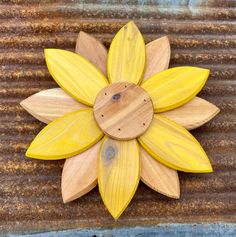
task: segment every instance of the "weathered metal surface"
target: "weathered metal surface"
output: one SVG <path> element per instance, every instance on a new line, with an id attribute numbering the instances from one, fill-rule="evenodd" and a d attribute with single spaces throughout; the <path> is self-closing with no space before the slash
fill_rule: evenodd
<path id="1" fill-rule="evenodd" d="M 236 233 L 236 227 L 234 224 L 226 223 L 221 223 L 217 224 L 173 224 L 169 225 L 165 224 L 160 224 L 156 226 L 144 227 L 139 226 L 134 228 L 130 227 L 124 227 L 112 229 L 97 228 L 91 229 L 80 229 L 59 231 L 55 231 L 39 233 L 31 233 L 24 235 L 12 235 L 9 237 L 49 237 L 53 236 L 62 237 L 68 237 L 66 236 L 75 237 L 79 236 L 82 237 L 102 237 L 102 236 L 106 237 L 111 236 L 124 237 L 164 237 L 162 236 L 169 237 L 181 237 L 185 236 L 212 237 L 220 236 L 229 237 L 235 237 Z"/>
<path id="2" fill-rule="evenodd" d="M 3 232 L 19 232 L 49 230 L 57 230 L 88 227 L 112 227 L 143 225 L 155 225 L 160 223 L 191 222 L 236 222 L 236 107 L 236 64 L 236 4 L 234 0 L 223 1 L 219 0 L 201 1 L 160 1 L 60 1 L 0 0 L 0 186 L 0 226 Z M 193 132 L 205 149 L 212 163 L 215 172 L 211 174 L 188 174 L 180 173 L 181 191 L 181 200 L 173 200 L 156 193 L 141 183 L 133 200 L 123 215 L 118 221 L 114 221 L 106 210 L 102 202 L 97 189 L 76 201 L 65 205 L 62 201 L 60 187 L 60 180 L 63 161 L 39 161 L 25 158 L 24 153 L 30 142 L 44 125 L 36 120 L 20 107 L 19 102 L 23 99 L 43 89 L 51 88 L 55 85 L 46 68 L 43 56 L 43 47 L 53 47 L 74 50 L 77 33 L 82 30 L 92 34 L 102 40 L 108 46 L 115 32 L 129 19 L 133 19 L 140 28 L 147 43 L 157 37 L 168 34 L 170 39 L 172 51 L 171 60 L 171 66 L 180 65 L 195 65 L 211 68 L 211 75 L 209 80 L 200 95 L 220 107 L 221 113 L 209 123 Z"/>

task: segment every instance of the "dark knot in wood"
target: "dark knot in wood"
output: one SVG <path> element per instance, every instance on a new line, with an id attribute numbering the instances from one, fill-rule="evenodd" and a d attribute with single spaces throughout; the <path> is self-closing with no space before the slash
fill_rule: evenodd
<path id="1" fill-rule="evenodd" d="M 121 94 L 119 93 L 117 93 L 113 95 L 112 98 L 114 101 L 118 101 L 121 97 Z"/>

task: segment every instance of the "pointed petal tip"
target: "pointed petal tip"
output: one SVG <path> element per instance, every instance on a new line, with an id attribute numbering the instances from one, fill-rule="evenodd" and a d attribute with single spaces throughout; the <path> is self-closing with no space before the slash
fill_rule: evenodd
<path id="1" fill-rule="evenodd" d="M 28 158 L 34 158 L 30 151 L 30 145 L 25 153 L 25 156 Z"/>
<path id="2" fill-rule="evenodd" d="M 104 204 L 107 210 L 116 222 L 123 213 L 127 207 L 127 206 L 120 210 L 118 211 L 120 212 L 116 212 L 113 210 L 108 208 L 108 207 L 104 201 Z"/>
<path id="3" fill-rule="evenodd" d="M 164 36 L 163 36 L 159 38 L 155 39 L 158 40 L 168 41 L 167 42 L 169 45 L 169 39 L 167 35 L 166 35 Z M 154 41 L 155 41 L 155 40 L 154 39 Z M 151 43 L 151 42 L 150 41 L 150 43 Z"/>
<path id="4" fill-rule="evenodd" d="M 71 201 L 72 200 L 70 200 L 66 197 L 62 195 L 62 199 L 64 204 L 65 204 Z"/>
<path id="5" fill-rule="evenodd" d="M 84 38 L 89 38 L 87 37 L 91 38 L 92 37 L 93 38 L 91 35 L 83 31 L 80 31 L 78 35 L 78 37 L 80 40 Z"/>
<path id="6" fill-rule="evenodd" d="M 212 173 L 213 171 L 212 165 L 211 165 L 209 161 L 209 165 L 208 168 L 207 168 L 203 171 L 200 173 Z"/>
<path id="7" fill-rule="evenodd" d="M 76 197 L 72 197 L 74 196 L 70 197 L 66 195 L 62 192 L 62 199 L 64 204 L 66 204 L 70 202 L 75 200 L 76 199 L 78 198 Z"/>
<path id="8" fill-rule="evenodd" d="M 125 25 L 135 25 L 136 26 L 135 22 L 132 20 L 130 21 Z"/>
<path id="9" fill-rule="evenodd" d="M 124 27 L 126 28 L 126 27 L 130 27 L 134 28 L 139 31 L 139 28 L 138 27 L 133 20 L 129 21 Z M 122 27 L 122 28 L 123 28 L 123 27 Z"/>
<path id="10" fill-rule="evenodd" d="M 162 194 L 170 198 L 177 199 L 181 198 L 180 197 L 180 187 L 176 193 L 171 192 L 173 193 L 163 193 L 159 192 Z"/>
<path id="11" fill-rule="evenodd" d="M 26 110 L 27 110 L 27 98 L 23 100 L 19 103 L 20 105 L 20 106 Z"/>
<path id="12" fill-rule="evenodd" d="M 193 168 L 189 170 L 179 170 L 181 171 L 189 173 L 212 173 L 213 171 L 212 165 L 210 164 L 210 160 L 209 163 L 204 165 L 203 167 L 198 167 L 198 169 L 195 169 L 195 167 L 191 167 Z"/>

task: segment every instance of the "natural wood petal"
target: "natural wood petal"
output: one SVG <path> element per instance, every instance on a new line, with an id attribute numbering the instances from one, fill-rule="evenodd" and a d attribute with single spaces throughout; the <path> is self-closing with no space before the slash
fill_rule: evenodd
<path id="1" fill-rule="evenodd" d="M 116 35 L 112 41 L 108 54 L 107 69 L 108 77 L 111 82 L 116 82 L 123 81 L 132 82 L 138 84 L 142 78 L 145 65 L 145 45 L 144 40 L 139 30 L 132 20 L 123 27 L 120 30 Z"/>
<path id="2" fill-rule="evenodd" d="M 146 64 L 145 71 L 143 79 L 143 81 L 164 70 L 168 69 L 170 58 L 170 46 L 169 41 L 167 35 L 163 37 L 159 38 L 151 42 L 146 45 Z"/>
<path id="3" fill-rule="evenodd" d="M 162 112 L 170 110 L 178 107 L 186 103 L 192 99 L 201 90 L 205 83 L 209 75 L 209 71 L 210 70 L 196 67 L 192 67 L 186 66 L 188 67 L 177 67 L 169 69 L 155 75 L 144 82 L 141 87 L 147 91 L 152 99 L 155 111 L 156 112 Z"/>
<path id="4" fill-rule="evenodd" d="M 212 119 L 215 116 L 219 113 L 220 109 L 213 104 L 203 99 L 198 97 L 194 97 L 192 100 L 182 106 L 172 110 L 170 110 L 166 112 L 160 113 L 162 115 L 174 121 L 189 130 L 194 129 L 201 126 Z"/>
<path id="5" fill-rule="evenodd" d="M 92 63 L 106 76 L 106 70 L 107 54 L 107 50 L 103 44 L 101 42 L 90 35 L 82 31 L 80 31 L 76 43 L 76 47 L 75 52 L 81 55 Z"/>
<path id="6" fill-rule="evenodd" d="M 97 184 L 97 177 L 98 159 L 101 142 L 99 142 L 87 150 L 71 158 L 65 160 L 65 163 L 63 168 L 61 185 L 62 191 L 62 195 L 64 203 L 72 201 L 84 195 L 94 188 Z"/>
<path id="7" fill-rule="evenodd" d="M 50 89 L 41 91 L 31 96 L 24 100 L 20 103 L 23 108 L 33 116 L 39 120 L 45 123 L 49 123 L 58 118 L 70 112 L 85 108 L 89 108 L 87 106 L 75 100 L 60 88 L 53 88 L 55 89 Z"/>
<path id="8" fill-rule="evenodd" d="M 102 131 L 98 127 L 94 119 L 92 109 L 85 109 L 76 111 L 63 116 L 55 120 L 46 126 L 35 138 L 29 147 L 26 153 L 26 156 L 33 158 L 43 159 L 48 160 L 54 160 L 68 158 L 78 154 L 84 151 L 99 141 L 103 135 Z"/>
<path id="9" fill-rule="evenodd" d="M 169 168 L 165 166 L 152 157 L 142 148 L 140 148 L 141 164 L 141 180 L 147 185 L 154 190 L 162 194 L 172 198 L 179 198 L 180 194 L 180 188 L 178 175 L 177 171 Z"/>
<path id="10" fill-rule="evenodd" d="M 75 99 L 82 103 L 89 105 L 93 105 L 97 94 L 101 89 L 108 85 L 108 82 L 103 74 L 91 63 L 83 57 L 78 54 L 70 52 L 65 50 L 53 49 L 45 49 L 45 56 L 48 69 L 50 73 L 58 84 L 63 89 Z"/>
<path id="11" fill-rule="evenodd" d="M 163 116 L 155 114 L 153 121 L 146 133 L 139 137 L 139 141 L 146 151 L 153 157 L 165 165 L 173 169 L 188 172 L 199 173 L 212 172 L 212 168 L 207 156 L 203 149 L 196 139 L 184 128 L 176 123 L 168 119 Z"/>
<path id="12" fill-rule="evenodd" d="M 104 203 L 107 208 L 111 214 L 115 219 L 119 218 L 119 217 L 126 208 L 134 195 L 138 185 L 140 176 L 140 165 L 139 148 L 136 139 L 127 141 L 121 141 L 113 140 L 107 137 L 105 137 L 102 144 L 99 160 L 98 167 L 98 180 L 99 190 Z"/>

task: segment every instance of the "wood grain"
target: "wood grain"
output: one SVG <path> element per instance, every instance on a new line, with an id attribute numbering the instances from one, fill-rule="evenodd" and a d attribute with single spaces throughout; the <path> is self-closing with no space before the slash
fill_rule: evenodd
<path id="1" fill-rule="evenodd" d="M 132 82 L 138 84 L 142 79 L 143 74 L 145 66 L 145 44 L 142 35 L 136 25 L 131 21 L 121 28 L 119 32 L 115 36 L 111 43 L 110 48 L 108 53 L 107 68 L 108 77 L 111 82 L 116 82 L 123 81 Z"/>
<path id="2" fill-rule="evenodd" d="M 76 43 L 76 47 L 75 52 L 79 54 L 95 65 L 106 77 L 107 72 L 106 68 L 107 56 L 107 50 L 103 44 L 101 42 L 90 35 L 82 31 L 80 31 Z"/>
<path id="3" fill-rule="evenodd" d="M 151 42 L 146 45 L 146 63 L 145 72 L 143 77 L 143 81 L 164 70 L 168 69 L 170 58 L 170 46 L 169 41 L 167 35 L 163 37 L 159 38 Z"/>
<path id="4" fill-rule="evenodd" d="M 94 119 L 92 109 L 83 109 L 68 114 L 55 120 L 42 129 L 38 135 L 35 138 L 29 147 L 26 153 L 26 156 L 33 158 L 43 159 L 48 160 L 54 160 L 68 158 L 78 154 L 84 151 L 96 143 L 102 138 L 103 134 L 97 125 Z"/>
<path id="5" fill-rule="evenodd" d="M 63 167 L 61 188 L 62 192 L 63 201 L 66 203 L 76 199 L 84 195 L 91 190 L 97 185 L 97 180 L 98 158 L 99 154 L 100 142 L 80 154 L 68 159 L 66 159 Z M 76 43 L 76 47 L 75 52 L 80 54 L 92 63 L 106 75 L 106 69 L 107 51 L 101 42 L 97 40 L 93 37 L 81 31 L 78 36 Z M 71 97 L 67 95 L 68 98 L 67 101 L 71 102 L 65 107 L 60 106 L 60 113 L 65 114 L 69 108 L 69 110 L 74 111 L 77 106 L 82 104 L 76 101 Z M 61 89 L 56 89 L 61 91 Z"/>
<path id="6" fill-rule="evenodd" d="M 205 83 L 209 75 L 209 70 L 207 69 L 185 66 L 187 67 L 177 67 L 169 69 L 155 75 L 144 82 L 141 86 L 143 88 L 147 91 L 153 101 L 154 109 L 156 113 L 167 111 L 178 107 L 186 103 L 192 99 L 201 90 Z"/>
<path id="7" fill-rule="evenodd" d="M 140 87 L 133 83 L 120 82 L 118 83 L 113 83 L 109 86 L 101 90 L 96 98 L 94 106 L 94 115 L 97 122 L 102 131 L 106 134 L 115 139 L 124 140 L 129 140 L 137 137 L 144 133 L 148 128 L 152 120 L 153 116 L 153 107 L 152 102 L 148 94 Z"/>
<path id="8" fill-rule="evenodd" d="M 53 49 L 45 49 L 45 56 L 48 69 L 50 73 L 54 79 L 59 85 L 63 89 L 76 100 L 87 105 L 93 105 L 97 94 L 101 89 L 108 85 L 108 82 L 104 75 L 91 63 L 83 57 L 78 54 L 70 52 L 65 50 Z"/>
<path id="9" fill-rule="evenodd" d="M 212 168 L 207 156 L 203 149 L 196 139 L 184 128 L 176 123 L 168 119 L 163 116 L 155 114 L 149 129 L 138 139 L 141 144 L 148 153 L 153 157 L 165 165 L 173 169 L 179 170 L 181 171 L 197 173 L 212 172 Z"/>
<path id="10" fill-rule="evenodd" d="M 101 148 L 98 166 L 98 180 L 99 190 L 104 203 L 108 210 L 115 219 L 119 218 L 119 217 L 128 205 L 136 191 L 139 182 L 140 176 L 140 165 L 139 148 L 136 139 L 128 141 L 121 141 L 113 140 L 107 137 L 105 137 Z"/>
<path id="11" fill-rule="evenodd" d="M 65 203 L 72 201 L 84 195 L 94 188 L 97 184 L 97 175 L 98 163 L 99 151 L 101 143 L 102 142 L 98 142 L 98 143 L 91 147 L 87 150 L 71 158 L 66 159 L 63 167 L 62 176 L 61 186 L 63 201 Z"/>
<path id="12" fill-rule="evenodd" d="M 167 111 L 168 112 L 159 113 L 162 115 L 172 120 L 186 128 L 187 130 L 191 130 L 201 126 L 212 119 L 214 117 L 220 112 L 219 108 L 213 104 L 203 99 L 198 97 L 195 97 L 187 103 L 175 109 Z"/>
<path id="13" fill-rule="evenodd" d="M 162 194 L 172 198 L 179 198 L 180 194 L 180 187 L 178 175 L 177 171 L 169 168 L 165 166 L 155 159 L 148 154 L 144 149 L 140 147 L 141 167 L 141 180 L 147 185 L 154 190 Z"/>
<path id="14" fill-rule="evenodd" d="M 20 103 L 23 108 L 33 116 L 39 120 L 45 123 L 48 123 L 68 113 L 81 109 L 88 108 L 87 106 L 75 100 L 60 88 L 53 88 L 55 89 L 50 89 L 41 91 L 27 98 Z"/>

